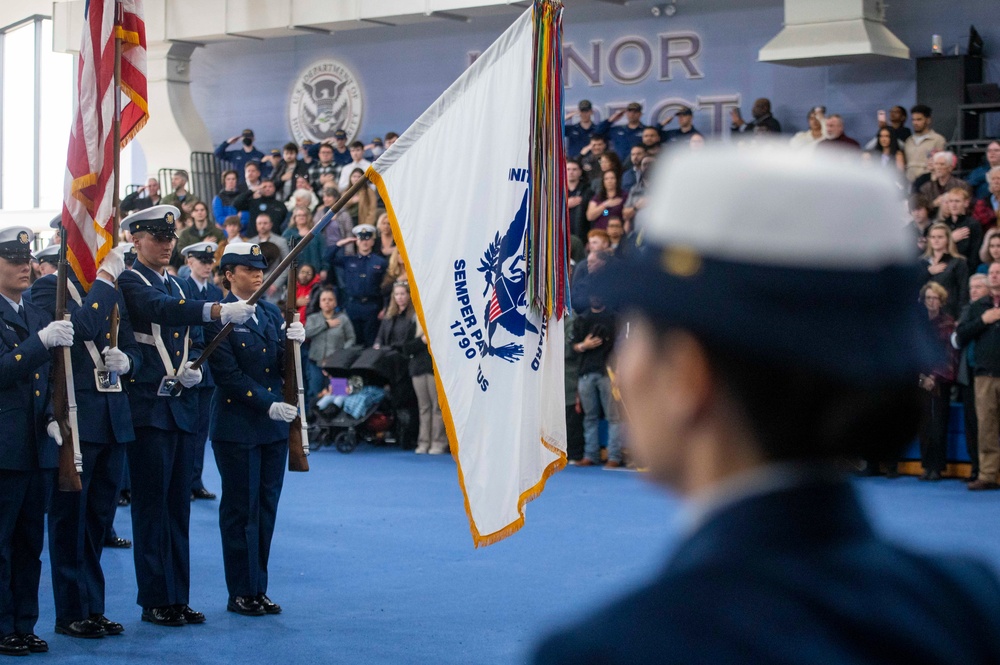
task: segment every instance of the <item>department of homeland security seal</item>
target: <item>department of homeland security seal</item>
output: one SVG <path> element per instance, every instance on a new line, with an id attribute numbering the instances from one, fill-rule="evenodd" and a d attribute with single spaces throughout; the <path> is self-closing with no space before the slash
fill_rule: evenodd
<path id="1" fill-rule="evenodd" d="M 293 138 L 300 143 L 307 139 L 317 142 L 333 138 L 335 130 L 344 129 L 350 142 L 355 139 L 361 124 L 363 107 L 361 88 L 353 73 L 337 60 L 322 60 L 311 65 L 297 78 L 293 87 L 289 107 L 289 121 Z"/>
<path id="2" fill-rule="evenodd" d="M 455 260 L 453 267 L 456 302 L 459 308 L 459 317 L 450 327 L 454 338 L 467 359 L 478 361 L 477 383 L 482 391 L 488 391 L 491 370 L 501 370 L 504 365 L 519 363 L 528 352 L 532 371 L 539 371 L 547 322 L 528 307 L 526 290 L 527 280 L 524 264 L 524 246 L 528 213 L 528 193 L 525 192 L 518 210 L 504 233 L 497 232 L 474 269 L 479 274 L 483 288 L 481 292 L 471 289 L 469 282 L 475 273 L 470 272 L 475 261 Z M 497 365 L 490 358 L 504 361 Z"/>

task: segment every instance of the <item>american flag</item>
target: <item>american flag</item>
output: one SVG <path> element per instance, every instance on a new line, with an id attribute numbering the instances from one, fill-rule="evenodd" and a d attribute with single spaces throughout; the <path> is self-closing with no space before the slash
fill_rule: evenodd
<path id="1" fill-rule="evenodd" d="M 492 296 L 489 305 L 488 322 L 491 323 L 501 316 L 502 310 L 498 300 L 496 288 L 494 287 Z"/>
<path id="2" fill-rule="evenodd" d="M 113 122 L 116 109 L 114 74 L 116 36 L 122 40 L 121 76 L 121 144 L 122 148 L 142 128 L 148 118 L 146 68 L 146 41 L 141 0 L 87 0 L 83 36 L 79 59 L 78 82 L 78 105 L 69 143 L 62 220 L 69 263 L 81 282 L 88 287 L 96 277 L 96 268 L 112 246 L 114 145 Z"/>

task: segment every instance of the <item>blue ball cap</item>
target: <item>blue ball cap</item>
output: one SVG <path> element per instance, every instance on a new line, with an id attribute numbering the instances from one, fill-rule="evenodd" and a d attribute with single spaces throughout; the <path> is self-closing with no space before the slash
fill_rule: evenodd
<path id="1" fill-rule="evenodd" d="M 159 238 L 176 238 L 175 223 L 180 216 L 180 211 L 173 205 L 159 205 L 142 210 L 133 213 L 123 220 L 122 224 L 132 235 L 141 232 L 147 232 Z"/>
<path id="2" fill-rule="evenodd" d="M 916 296 L 925 279 L 916 264 L 913 241 L 904 228 L 902 197 L 889 175 L 843 156 L 806 153 L 777 145 L 708 147 L 698 152 L 681 152 L 658 168 L 653 180 L 649 202 L 642 212 L 637 250 L 608 265 L 595 279 L 595 291 L 608 305 L 636 310 L 667 326 L 688 330 L 697 336 L 751 357 L 787 366 L 807 368 L 834 379 L 863 384 L 876 384 L 913 377 L 936 366 L 941 352 Z"/>
<path id="3" fill-rule="evenodd" d="M 224 269 L 228 267 L 242 265 L 263 270 L 267 268 L 267 262 L 262 252 L 260 245 L 256 243 L 236 242 L 238 243 L 227 243 L 220 261 L 220 268 Z"/>

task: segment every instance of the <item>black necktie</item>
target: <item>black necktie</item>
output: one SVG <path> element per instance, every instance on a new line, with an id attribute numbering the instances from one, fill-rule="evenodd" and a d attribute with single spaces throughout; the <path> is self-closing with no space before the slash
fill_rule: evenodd
<path id="1" fill-rule="evenodd" d="M 25 309 L 22 304 L 19 304 L 17 312 L 19 317 L 23 323 L 24 333 L 19 332 L 18 334 L 22 341 L 27 338 L 28 324 Z"/>
<path id="2" fill-rule="evenodd" d="M 168 276 L 165 280 L 165 286 L 168 294 L 173 295 L 172 287 L 170 278 Z"/>

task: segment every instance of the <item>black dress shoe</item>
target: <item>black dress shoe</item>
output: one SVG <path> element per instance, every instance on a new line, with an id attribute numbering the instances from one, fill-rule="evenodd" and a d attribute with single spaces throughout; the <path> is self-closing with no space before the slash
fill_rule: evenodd
<path id="1" fill-rule="evenodd" d="M 246 596 L 234 596 L 229 599 L 227 606 L 227 611 L 247 616 L 261 616 L 265 614 L 265 610 L 258 601 L 254 597 Z"/>
<path id="2" fill-rule="evenodd" d="M 213 493 L 204 488 L 200 488 L 192 491 L 192 498 L 195 499 L 210 500 L 214 500 L 218 497 Z"/>
<path id="3" fill-rule="evenodd" d="M 186 623 L 191 624 L 197 624 L 204 623 L 206 620 L 205 614 L 192 609 L 187 605 L 175 605 L 174 609 L 180 613 Z"/>
<path id="4" fill-rule="evenodd" d="M 281 606 L 275 603 L 268 598 L 266 594 L 259 594 L 256 598 L 257 603 L 263 608 L 266 614 L 280 614 L 282 610 Z"/>
<path id="5" fill-rule="evenodd" d="M 172 606 L 164 606 L 166 607 L 146 608 L 142 610 L 141 620 L 158 625 L 175 627 L 185 625 L 185 621 L 182 614 Z"/>
<path id="6" fill-rule="evenodd" d="M 90 620 L 106 631 L 106 635 L 118 635 L 124 632 L 124 628 L 122 624 L 109 620 L 104 615 L 98 614 L 90 616 Z"/>
<path id="7" fill-rule="evenodd" d="M 938 481 L 942 480 L 942 476 L 940 472 L 935 470 L 936 471 L 931 471 L 926 474 L 926 478 L 923 480 L 932 481 Z"/>
<path id="8" fill-rule="evenodd" d="M 18 635 L 31 653 L 44 653 L 50 651 L 47 642 L 33 633 L 32 633 Z"/>
<path id="9" fill-rule="evenodd" d="M 93 620 L 88 619 L 70 622 L 66 621 L 56 623 L 55 628 L 56 633 L 76 638 L 89 639 L 95 639 L 102 638 L 107 634 L 106 630 Z"/>
<path id="10" fill-rule="evenodd" d="M 13 634 L 9 634 L 0 638 L 0 654 L 12 656 L 25 656 L 29 654 L 29 649 L 20 636 Z"/>
<path id="11" fill-rule="evenodd" d="M 131 505 L 131 494 L 130 490 L 121 490 L 119 496 L 118 501 L 118 505 L 123 507 Z"/>
<path id="12" fill-rule="evenodd" d="M 132 547 L 132 541 L 120 537 L 114 536 L 106 539 L 104 545 L 107 548 L 128 549 Z"/>

